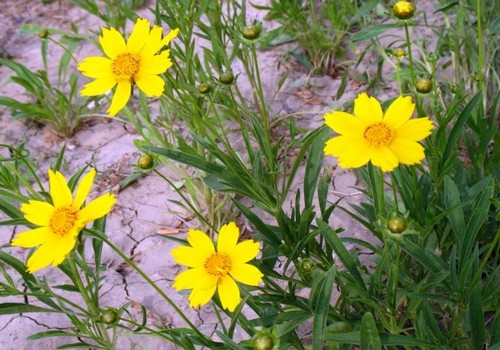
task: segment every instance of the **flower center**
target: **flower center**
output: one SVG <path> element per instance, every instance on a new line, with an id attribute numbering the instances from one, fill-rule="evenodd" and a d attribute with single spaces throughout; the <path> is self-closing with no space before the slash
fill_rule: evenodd
<path id="1" fill-rule="evenodd" d="M 222 277 L 228 274 L 231 268 L 231 261 L 228 255 L 218 253 L 214 253 L 207 259 L 204 266 L 207 272 L 211 275 L 218 277 Z"/>
<path id="2" fill-rule="evenodd" d="M 112 71 L 115 76 L 131 78 L 138 72 L 140 60 L 137 56 L 130 53 L 124 53 L 119 55 L 113 60 L 112 65 Z"/>
<path id="3" fill-rule="evenodd" d="M 387 146 L 391 144 L 395 136 L 395 131 L 386 124 L 382 122 L 378 122 L 370 125 L 366 128 L 363 135 L 366 141 L 373 147 L 382 147 Z"/>
<path id="4" fill-rule="evenodd" d="M 65 236 L 75 225 L 77 218 L 77 211 L 76 211 L 70 207 L 62 207 L 56 209 L 50 220 L 49 226 L 52 232 L 57 235 L 61 236 Z"/>

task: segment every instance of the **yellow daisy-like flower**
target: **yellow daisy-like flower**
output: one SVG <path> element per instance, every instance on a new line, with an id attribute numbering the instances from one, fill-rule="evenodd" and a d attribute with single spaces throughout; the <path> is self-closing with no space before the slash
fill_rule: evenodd
<path id="1" fill-rule="evenodd" d="M 262 281 L 263 274 L 254 266 L 246 263 L 256 257 L 259 251 L 259 243 L 249 240 L 238 243 L 239 233 L 238 227 L 233 222 L 221 227 L 218 237 L 217 251 L 208 235 L 198 230 L 189 230 L 187 240 L 191 246 L 181 246 L 172 250 L 171 254 L 176 262 L 191 268 L 176 276 L 173 286 L 176 290 L 193 289 L 189 297 L 190 307 L 198 307 L 204 305 L 212 298 L 217 289 L 222 306 L 232 312 L 240 302 L 240 293 L 239 288 L 235 280 L 247 285 L 256 286 Z"/>
<path id="2" fill-rule="evenodd" d="M 27 261 L 28 272 L 32 273 L 49 265 L 57 266 L 62 263 L 68 254 L 73 250 L 80 231 L 90 222 L 107 214 L 116 201 L 115 195 L 111 194 L 103 195 L 81 208 L 92 186 L 95 174 L 95 169 L 93 169 L 83 177 L 76 191 L 74 200 L 64 176 L 60 172 L 48 170 L 49 177 L 50 195 L 52 199 L 52 204 L 35 200 L 31 200 L 27 203 L 22 204 L 21 210 L 28 221 L 40 227 L 20 233 L 11 242 L 12 246 L 28 248 L 39 247 Z"/>
<path id="3" fill-rule="evenodd" d="M 166 36 L 162 38 L 163 29 L 158 25 L 152 28 L 148 20 L 140 18 L 137 21 L 127 42 L 119 32 L 113 28 L 107 29 L 103 27 L 99 40 L 104 52 L 109 58 L 103 57 L 87 57 L 77 66 L 84 76 L 97 79 L 85 85 L 81 92 L 81 96 L 94 96 L 102 94 L 110 90 L 117 84 L 115 93 L 108 111 L 110 116 L 115 116 L 127 103 L 131 95 L 131 90 L 133 82 L 149 97 L 162 95 L 164 87 L 164 80 L 158 76 L 166 71 L 173 64 L 169 58 L 170 50 L 159 51 L 178 35 L 179 29 L 171 30 Z"/>
<path id="4" fill-rule="evenodd" d="M 418 164 L 424 159 L 424 148 L 418 142 L 430 135 L 433 125 L 428 117 L 409 120 L 415 110 L 415 105 L 409 96 L 400 96 L 390 105 L 384 115 L 379 101 L 373 97 L 369 97 L 366 93 L 360 93 L 354 102 L 354 116 L 348 113 L 335 111 L 325 114 L 325 124 L 341 135 L 328 140 L 324 149 L 325 154 L 338 157 L 340 166 L 344 168 L 355 168 L 360 167 L 371 161 L 373 165 L 380 167 L 384 171 L 391 171 L 400 164 Z"/>

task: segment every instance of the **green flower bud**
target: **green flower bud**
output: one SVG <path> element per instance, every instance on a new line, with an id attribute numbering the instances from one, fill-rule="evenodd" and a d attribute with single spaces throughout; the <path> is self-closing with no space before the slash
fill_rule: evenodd
<path id="1" fill-rule="evenodd" d="M 305 272 L 313 272 L 316 266 L 316 264 L 313 260 L 309 258 L 304 258 L 300 263 L 300 268 Z"/>
<path id="2" fill-rule="evenodd" d="M 400 48 L 395 48 L 393 51 L 393 55 L 399 60 L 405 57 L 406 55 L 406 51 L 404 49 Z"/>
<path id="3" fill-rule="evenodd" d="M 46 30 L 41 30 L 38 35 L 40 39 L 47 39 L 49 36 L 49 32 Z"/>
<path id="4" fill-rule="evenodd" d="M 425 93 L 423 94 L 429 93 L 432 89 L 432 83 L 430 79 L 425 78 L 421 78 L 417 80 L 415 87 L 416 87 L 416 91 L 420 93 Z"/>
<path id="5" fill-rule="evenodd" d="M 104 310 L 101 310 L 100 320 L 102 323 L 110 325 L 116 322 L 118 318 L 118 314 L 115 308 L 110 307 Z"/>
<path id="6" fill-rule="evenodd" d="M 407 1 L 399 1 L 394 4 L 394 5 L 392 9 L 394 14 L 396 18 L 404 20 L 412 17 L 416 9 L 416 8 L 411 2 Z"/>
<path id="7" fill-rule="evenodd" d="M 149 155 L 143 155 L 138 159 L 137 164 L 138 167 L 144 170 L 147 170 L 152 168 L 154 164 L 153 157 Z"/>
<path id="8" fill-rule="evenodd" d="M 198 91 L 202 94 L 208 94 L 211 90 L 211 85 L 207 83 L 203 83 L 198 86 Z"/>
<path id="9" fill-rule="evenodd" d="M 233 83 L 234 81 L 234 76 L 232 72 L 228 72 L 224 73 L 219 76 L 219 80 L 222 84 L 229 85 Z"/>
<path id="10" fill-rule="evenodd" d="M 273 349 L 274 345 L 273 337 L 271 335 L 267 334 L 259 334 L 254 338 L 253 343 L 253 349 L 256 350 L 269 350 Z"/>
<path id="11" fill-rule="evenodd" d="M 405 218 L 404 217 L 396 216 L 388 220 L 387 225 L 387 227 L 391 233 L 401 233 L 406 230 L 407 226 L 407 222 Z"/>
<path id="12" fill-rule="evenodd" d="M 258 38 L 260 35 L 260 28 L 257 26 L 253 25 L 249 25 L 243 27 L 241 32 L 243 37 L 246 39 L 250 40 L 254 40 Z"/>

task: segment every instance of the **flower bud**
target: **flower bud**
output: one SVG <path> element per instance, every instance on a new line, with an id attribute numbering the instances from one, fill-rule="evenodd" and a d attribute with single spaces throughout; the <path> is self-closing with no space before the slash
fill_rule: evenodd
<path id="1" fill-rule="evenodd" d="M 147 170 L 152 168 L 154 164 L 153 157 L 149 155 L 144 155 L 140 157 L 137 162 L 137 165 L 140 169 Z"/>
<path id="2" fill-rule="evenodd" d="M 401 233 L 406 230 L 407 226 L 407 222 L 405 218 L 404 217 L 396 216 L 397 217 L 393 217 L 388 220 L 387 225 L 388 230 L 392 233 Z"/>
<path id="3" fill-rule="evenodd" d="M 233 83 L 234 81 L 234 76 L 232 72 L 228 72 L 224 73 L 219 76 L 219 80 L 222 84 L 229 85 Z"/>
<path id="4" fill-rule="evenodd" d="M 259 26 L 253 25 L 249 25 L 243 27 L 241 32 L 243 37 L 246 39 L 251 40 L 253 40 L 257 39 L 260 35 L 260 30 Z"/>
<path id="5" fill-rule="evenodd" d="M 411 2 L 407 1 L 399 1 L 394 4 L 394 5 L 392 9 L 394 14 L 396 18 L 404 20 L 412 17 L 416 9 L 414 5 Z"/>
<path id="6" fill-rule="evenodd" d="M 430 79 L 425 78 L 421 78 L 417 80 L 415 87 L 417 92 L 427 94 L 425 93 L 429 93 L 432 89 L 432 83 Z"/>
<path id="7" fill-rule="evenodd" d="M 38 35 L 40 39 L 47 39 L 49 36 L 49 32 L 46 30 L 41 30 Z"/>
<path id="8" fill-rule="evenodd" d="M 254 338 L 253 343 L 253 349 L 256 350 L 269 350 L 273 349 L 274 345 L 273 337 L 271 335 L 267 334 L 259 334 Z"/>
<path id="9" fill-rule="evenodd" d="M 399 60 L 405 57 L 406 55 L 406 51 L 404 49 L 400 48 L 395 48 L 393 51 L 393 55 Z"/>
<path id="10" fill-rule="evenodd" d="M 104 310 L 101 310 L 100 321 L 105 324 L 112 324 L 116 322 L 118 318 L 118 314 L 115 308 L 110 307 Z"/>
<path id="11" fill-rule="evenodd" d="M 198 86 L 198 91 L 202 94 L 208 94 L 211 90 L 211 85 L 207 83 L 203 83 Z"/>
<path id="12" fill-rule="evenodd" d="M 308 258 L 304 258 L 300 263 L 300 268 L 305 272 L 311 272 L 315 270 L 316 264 L 312 259 Z"/>

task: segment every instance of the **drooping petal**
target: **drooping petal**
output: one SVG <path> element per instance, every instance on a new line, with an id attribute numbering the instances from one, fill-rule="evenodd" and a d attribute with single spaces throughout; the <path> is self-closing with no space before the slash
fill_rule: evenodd
<path id="1" fill-rule="evenodd" d="M 203 268 L 193 268 L 182 272 L 175 277 L 174 282 L 172 286 L 178 291 L 185 289 L 193 289 L 199 285 L 200 280 L 206 279 L 205 275 L 207 274 Z M 216 279 L 212 284 L 215 285 L 216 283 Z"/>
<path id="2" fill-rule="evenodd" d="M 259 252 L 260 243 L 251 240 L 245 240 L 245 241 L 238 243 L 231 251 L 227 253 L 230 257 L 233 264 L 242 264 L 247 262 L 255 258 Z"/>
<path id="3" fill-rule="evenodd" d="M 362 122 L 366 125 L 372 124 L 383 120 L 383 112 L 381 106 L 379 102 L 376 98 L 368 96 L 366 93 L 360 93 L 354 101 L 354 115 L 362 120 Z"/>
<path id="4" fill-rule="evenodd" d="M 157 96 L 161 96 L 164 90 L 165 83 L 163 79 L 157 75 L 147 74 L 139 74 L 134 77 L 134 80 L 138 87 L 142 91 L 149 97 Z"/>
<path id="5" fill-rule="evenodd" d="M 155 75 L 164 73 L 166 70 L 172 66 L 172 62 L 169 57 L 170 50 L 163 50 L 160 55 L 150 56 L 145 56 L 141 58 L 140 65 L 140 69 L 137 75 L 141 76 L 142 75 Z"/>
<path id="6" fill-rule="evenodd" d="M 53 213 L 54 213 L 55 209 L 51 204 L 44 202 L 30 199 L 28 203 L 23 203 L 20 208 L 23 213 L 25 218 L 32 223 L 36 225 L 43 226 L 47 226 L 49 223 Z"/>
<path id="7" fill-rule="evenodd" d="M 13 246 L 28 248 L 36 247 L 37 246 L 43 244 L 52 237 L 50 230 L 46 227 L 40 227 L 35 229 L 19 233 L 12 241 L 11 244 Z"/>
<path id="8" fill-rule="evenodd" d="M 112 65 L 112 61 L 105 57 L 86 57 L 78 66 L 78 70 L 85 76 L 92 78 L 108 78 L 113 76 Z"/>
<path id="9" fill-rule="evenodd" d="M 240 302 L 240 293 L 239 288 L 235 281 L 228 275 L 220 278 L 218 285 L 218 292 L 223 309 L 227 309 L 232 313 Z"/>
<path id="10" fill-rule="evenodd" d="M 80 182 L 76 191 L 75 197 L 73 201 L 73 208 L 77 210 L 80 209 L 85 200 L 88 195 L 93 184 L 94 179 L 96 172 L 96 171 L 93 167 L 82 179 Z"/>
<path id="11" fill-rule="evenodd" d="M 240 234 L 239 229 L 234 222 L 230 223 L 222 226 L 219 232 L 217 242 L 217 251 L 220 253 L 230 255 L 235 248 Z"/>
<path id="12" fill-rule="evenodd" d="M 58 171 L 53 171 L 50 169 L 48 170 L 49 178 L 50 194 L 55 208 L 62 207 L 71 205 L 72 201 L 72 194 L 67 184 L 67 182 L 62 173 Z"/>
<path id="13" fill-rule="evenodd" d="M 88 223 L 105 215 L 109 213 L 112 207 L 116 203 L 116 198 L 114 194 L 105 194 L 94 200 L 87 205 L 78 212 L 78 220 L 84 226 Z"/>
<path id="14" fill-rule="evenodd" d="M 379 167 L 385 172 L 394 170 L 399 164 L 398 159 L 394 153 L 387 147 L 382 147 L 377 149 L 372 152 L 371 160 L 374 165 Z"/>
<path id="15" fill-rule="evenodd" d="M 115 116 L 118 112 L 124 108 L 128 101 L 131 95 L 131 88 L 132 88 L 130 80 L 122 80 L 118 82 L 116 91 L 115 92 L 110 106 L 107 112 L 108 112 L 111 117 Z"/>
<path id="16" fill-rule="evenodd" d="M 206 261 L 213 253 L 209 252 L 203 252 L 194 248 L 186 246 L 180 246 L 175 248 L 170 252 L 176 262 L 183 265 L 190 267 L 203 267 Z"/>
<path id="17" fill-rule="evenodd" d="M 197 253 L 203 256 L 208 256 L 212 255 L 215 251 L 214 245 L 212 241 L 207 234 L 199 230 L 190 229 L 188 232 L 188 236 L 187 239 L 189 243 L 193 248 L 197 250 Z"/>
<path id="18" fill-rule="evenodd" d="M 210 288 L 194 288 L 190 294 L 188 299 L 191 307 L 196 308 L 196 307 L 200 307 L 208 303 L 211 299 L 215 293 L 217 286 L 216 282 L 214 285 L 209 287 Z"/>
<path id="19" fill-rule="evenodd" d="M 99 40 L 104 52 L 109 58 L 114 59 L 118 55 L 126 51 L 127 47 L 124 39 L 122 35 L 114 28 L 107 29 L 103 27 L 102 32 L 102 36 L 99 36 Z"/>
<path id="20" fill-rule="evenodd" d="M 242 283 L 253 286 L 257 286 L 262 280 L 263 275 L 258 268 L 252 265 L 248 264 L 234 264 L 231 269 L 230 274 L 233 278 Z"/>
<path id="21" fill-rule="evenodd" d="M 127 51 L 136 54 L 140 52 L 144 46 L 149 35 L 151 27 L 150 23 L 147 19 L 139 18 L 136 22 L 134 26 L 131 34 L 127 42 Z"/>
<path id="22" fill-rule="evenodd" d="M 411 165 L 421 163 L 425 156 L 424 151 L 424 147 L 418 143 L 414 141 L 403 139 L 395 139 L 389 147 L 398 159 L 400 163 Z"/>
<path id="23" fill-rule="evenodd" d="M 412 101 L 411 96 L 400 96 L 393 102 L 391 104 L 387 110 L 384 117 L 384 121 L 394 129 L 397 129 L 410 119 L 415 109 L 415 105 Z"/>
<path id="24" fill-rule="evenodd" d="M 412 119 L 408 121 L 396 130 L 396 137 L 399 138 L 414 141 L 419 141 L 430 135 L 432 133 L 433 125 L 429 118 L 425 116 L 425 118 Z"/>
<path id="25" fill-rule="evenodd" d="M 99 78 L 92 82 L 86 84 L 80 93 L 83 96 L 95 96 L 103 94 L 112 89 L 116 85 L 117 81 L 112 75 L 111 77 Z"/>
<path id="26" fill-rule="evenodd" d="M 329 113 L 325 114 L 325 124 L 331 128 L 336 132 L 341 135 L 356 137 L 362 137 L 365 126 L 362 121 L 362 120 L 350 114 L 342 112 L 333 111 Z"/>

